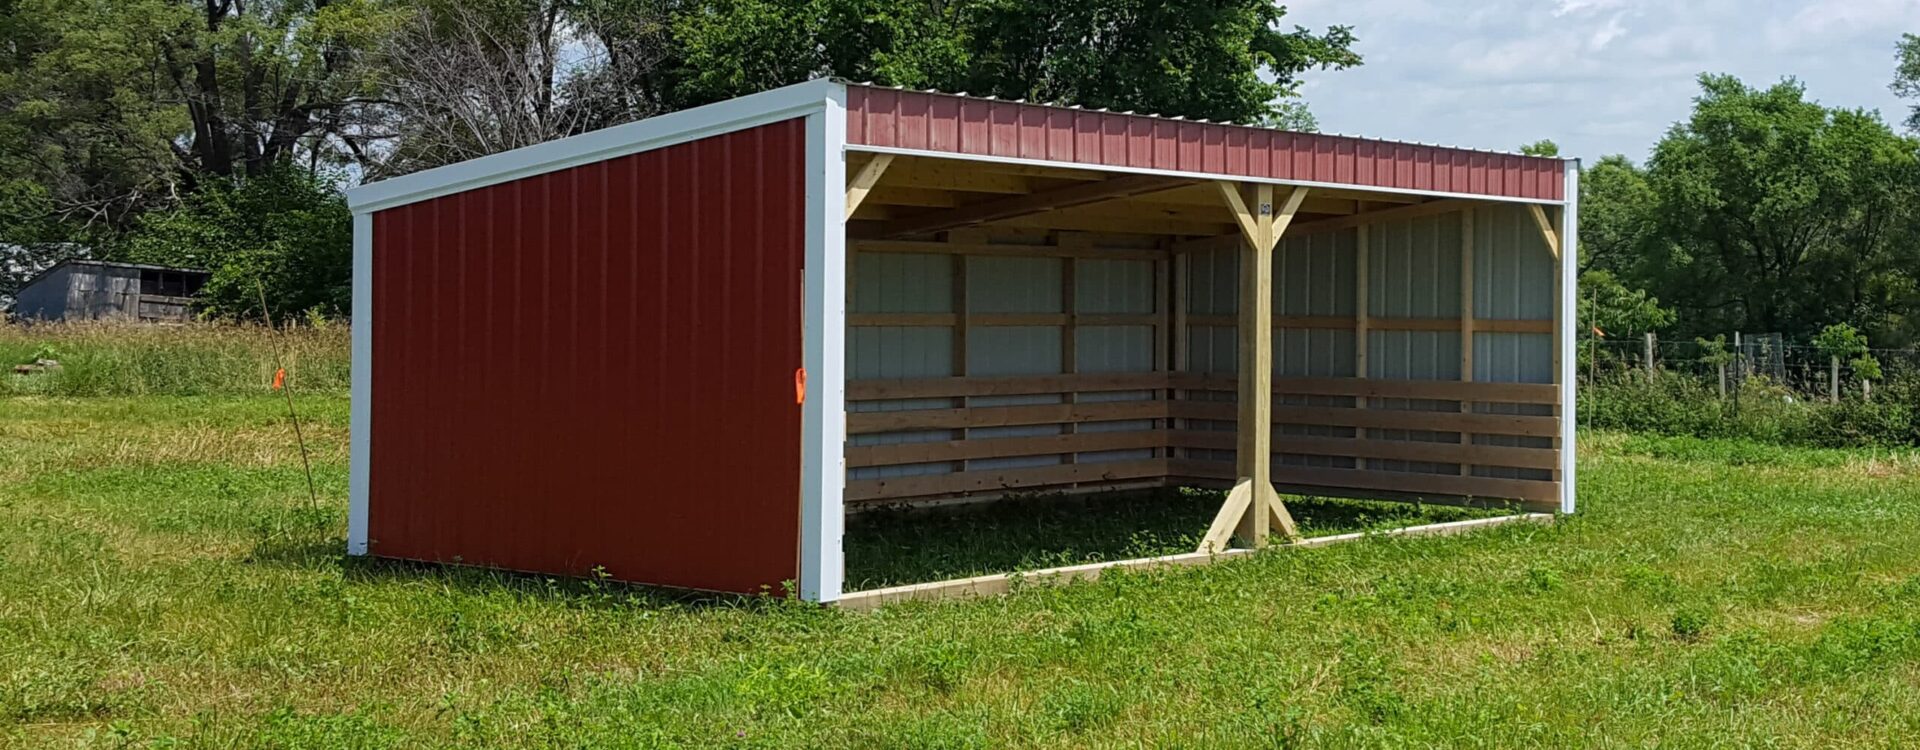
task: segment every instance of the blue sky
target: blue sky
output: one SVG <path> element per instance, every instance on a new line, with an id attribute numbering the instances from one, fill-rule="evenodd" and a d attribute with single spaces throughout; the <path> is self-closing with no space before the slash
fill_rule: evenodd
<path id="1" fill-rule="evenodd" d="M 1733 73 L 1752 85 L 1769 84 L 1791 74 L 1806 84 L 1810 97 L 1828 105 L 1878 109 L 1889 123 L 1903 119 L 1906 105 L 1888 91 L 1894 66 L 1894 48 L 1901 32 L 1920 33 L 1920 0 L 1502 0 L 1439 2 L 1426 0 L 1291 0 L 1285 22 L 1319 29 L 1331 24 L 1352 25 L 1367 63 L 1350 71 L 1310 73 L 1303 92 L 1323 131 L 1504 150 L 1547 137 L 1559 142 L 1565 154 L 1591 160 L 1621 152 L 1640 162 L 1670 124 L 1687 116 L 1700 72 Z"/>

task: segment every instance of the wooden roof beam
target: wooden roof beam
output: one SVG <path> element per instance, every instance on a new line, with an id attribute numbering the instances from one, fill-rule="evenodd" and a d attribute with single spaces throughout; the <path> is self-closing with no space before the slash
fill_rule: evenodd
<path id="1" fill-rule="evenodd" d="M 1022 195 L 986 201 L 887 222 L 873 234 L 879 237 L 891 237 L 934 232 L 1034 214 L 1111 199 L 1155 192 L 1191 184 L 1193 180 L 1152 175 L 1124 175 L 1103 180 L 1044 190 Z"/>

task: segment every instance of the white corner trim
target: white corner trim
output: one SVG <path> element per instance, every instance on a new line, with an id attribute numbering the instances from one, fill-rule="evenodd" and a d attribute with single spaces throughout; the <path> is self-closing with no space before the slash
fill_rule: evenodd
<path id="1" fill-rule="evenodd" d="M 509 151 L 359 186 L 346 192 L 349 204 L 354 212 L 370 212 L 527 177 L 807 115 L 819 111 L 830 96 L 839 95 L 844 102 L 844 84 L 828 79 L 818 79 Z"/>
<path id="2" fill-rule="evenodd" d="M 1132 167 L 1014 157 L 973 154 L 933 150 L 848 144 L 845 150 L 899 155 L 1009 164 L 1026 166 L 1164 176 L 1200 180 L 1227 180 L 1256 184 L 1267 184 L 1324 189 L 1352 190 L 1427 197 L 1545 205 L 1562 205 L 1559 200 L 1519 198 L 1481 194 L 1381 187 L 1368 185 L 1256 177 L 1216 173 Z M 1569 161 L 1566 168 L 1573 169 L 1576 163 Z"/>
<path id="3" fill-rule="evenodd" d="M 845 245 L 845 89 L 830 92 L 822 111 L 808 116 L 806 168 L 807 192 L 803 306 L 803 364 L 808 376 L 802 421 L 800 596 L 807 601 L 830 602 L 840 599 L 844 585 L 844 532 L 845 356 L 847 255 Z"/>
<path id="4" fill-rule="evenodd" d="M 1577 358 L 1578 240 L 1579 187 L 1581 162 L 1574 160 L 1566 163 L 1565 198 L 1561 230 L 1561 308 L 1562 332 L 1560 344 L 1561 414 L 1561 512 L 1572 513 L 1576 510 L 1577 424 Z"/>
<path id="5" fill-rule="evenodd" d="M 368 554 L 368 536 L 371 398 L 372 340 L 372 262 L 373 218 L 371 214 L 358 213 L 353 216 L 352 238 L 350 404 L 350 456 L 348 542 L 348 555 L 364 555 Z"/>

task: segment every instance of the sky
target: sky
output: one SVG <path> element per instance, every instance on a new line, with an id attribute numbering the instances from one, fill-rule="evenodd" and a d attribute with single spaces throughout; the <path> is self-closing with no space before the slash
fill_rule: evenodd
<path id="1" fill-rule="evenodd" d="M 1809 97 L 1828 106 L 1877 109 L 1890 124 L 1903 120 L 1907 105 L 1890 93 L 1896 44 L 1902 32 L 1920 33 L 1920 0 L 1452 0 L 1282 0 L 1289 10 L 1283 22 L 1319 30 L 1334 24 L 1352 26 L 1365 64 L 1349 70 L 1308 72 L 1302 91 L 1322 131 L 1506 151 L 1547 137 L 1561 145 L 1563 155 L 1592 160 L 1619 152 L 1640 163 L 1670 125 L 1688 116 L 1700 72 L 1733 73 L 1751 86 L 1769 85 L 1789 75 L 1805 83 Z"/>

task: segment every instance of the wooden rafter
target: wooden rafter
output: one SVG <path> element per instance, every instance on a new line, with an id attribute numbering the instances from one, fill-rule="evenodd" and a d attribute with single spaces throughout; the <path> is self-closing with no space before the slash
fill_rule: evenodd
<path id="1" fill-rule="evenodd" d="M 1153 175 L 1125 175 L 1095 182 L 1089 182 L 962 206 L 955 208 L 887 222 L 875 232 L 875 236 L 890 237 L 934 232 L 999 220 L 1008 219 L 1115 198 L 1149 193 L 1189 184 L 1191 180 Z"/>
<path id="2" fill-rule="evenodd" d="M 850 219 L 878 182 L 895 158 L 893 154 L 874 154 L 856 173 L 849 178 L 846 193 L 845 216 Z"/>

